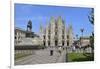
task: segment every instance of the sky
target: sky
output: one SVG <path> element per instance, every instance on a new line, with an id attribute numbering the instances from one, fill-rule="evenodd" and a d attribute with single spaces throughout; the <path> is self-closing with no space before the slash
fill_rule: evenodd
<path id="1" fill-rule="evenodd" d="M 58 6 L 42 5 L 26 4 L 20 4 L 16 3 L 14 7 L 14 15 L 15 27 L 18 27 L 26 30 L 28 21 L 31 20 L 32 22 L 32 31 L 36 33 L 37 34 L 39 33 L 40 25 L 41 23 L 43 27 L 47 27 L 45 26 L 49 23 L 50 19 L 52 16 L 56 18 L 59 16 L 61 16 L 65 22 L 66 27 L 68 27 L 68 25 L 72 24 L 74 36 L 77 34 L 79 35 L 77 36 L 81 36 L 81 32 L 80 29 L 83 28 L 84 28 L 84 32 L 83 35 L 85 36 L 89 36 L 94 29 L 92 24 L 89 22 L 88 15 L 90 14 L 91 10 L 91 8 L 81 7 L 74 7 L 62 6 Z"/>

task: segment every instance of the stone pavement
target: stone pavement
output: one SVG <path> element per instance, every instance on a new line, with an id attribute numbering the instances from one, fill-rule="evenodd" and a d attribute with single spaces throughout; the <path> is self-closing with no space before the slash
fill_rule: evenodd
<path id="1" fill-rule="evenodd" d="M 50 56 L 50 49 L 48 48 L 46 49 L 41 50 L 37 50 L 33 51 L 35 52 L 35 54 L 25 57 L 22 58 L 16 61 L 15 60 L 15 65 L 26 65 L 39 64 L 53 63 L 59 63 L 66 62 L 66 50 L 62 50 L 62 51 L 61 55 L 56 48 L 54 51 L 54 52 L 53 56 Z"/>

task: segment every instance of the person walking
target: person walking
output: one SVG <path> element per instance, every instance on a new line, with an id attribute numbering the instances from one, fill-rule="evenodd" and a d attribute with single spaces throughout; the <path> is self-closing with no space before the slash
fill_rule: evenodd
<path id="1" fill-rule="evenodd" d="M 72 46 L 72 51 L 75 52 L 76 48 L 75 49 L 75 45 Z"/>
<path id="2" fill-rule="evenodd" d="M 50 51 L 50 56 L 54 55 L 53 54 L 53 48 L 51 46 Z"/>

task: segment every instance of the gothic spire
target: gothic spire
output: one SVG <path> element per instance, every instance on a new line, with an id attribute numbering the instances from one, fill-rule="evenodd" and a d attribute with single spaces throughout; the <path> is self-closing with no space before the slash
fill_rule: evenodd
<path id="1" fill-rule="evenodd" d="M 60 15 L 57 19 L 57 23 L 61 25 L 62 25 L 63 21 L 61 16 Z"/>
<path id="2" fill-rule="evenodd" d="M 40 24 L 40 31 L 41 33 L 43 31 L 43 27 L 41 22 Z"/>

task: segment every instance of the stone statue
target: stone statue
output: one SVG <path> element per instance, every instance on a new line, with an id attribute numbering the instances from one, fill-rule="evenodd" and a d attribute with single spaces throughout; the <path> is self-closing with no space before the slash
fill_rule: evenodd
<path id="1" fill-rule="evenodd" d="M 27 26 L 26 38 L 27 37 L 33 37 L 32 26 L 32 22 L 33 21 L 29 20 Z"/>
<path id="2" fill-rule="evenodd" d="M 28 31 L 32 32 L 32 22 L 33 21 L 29 20 L 27 26 L 27 31 Z"/>

